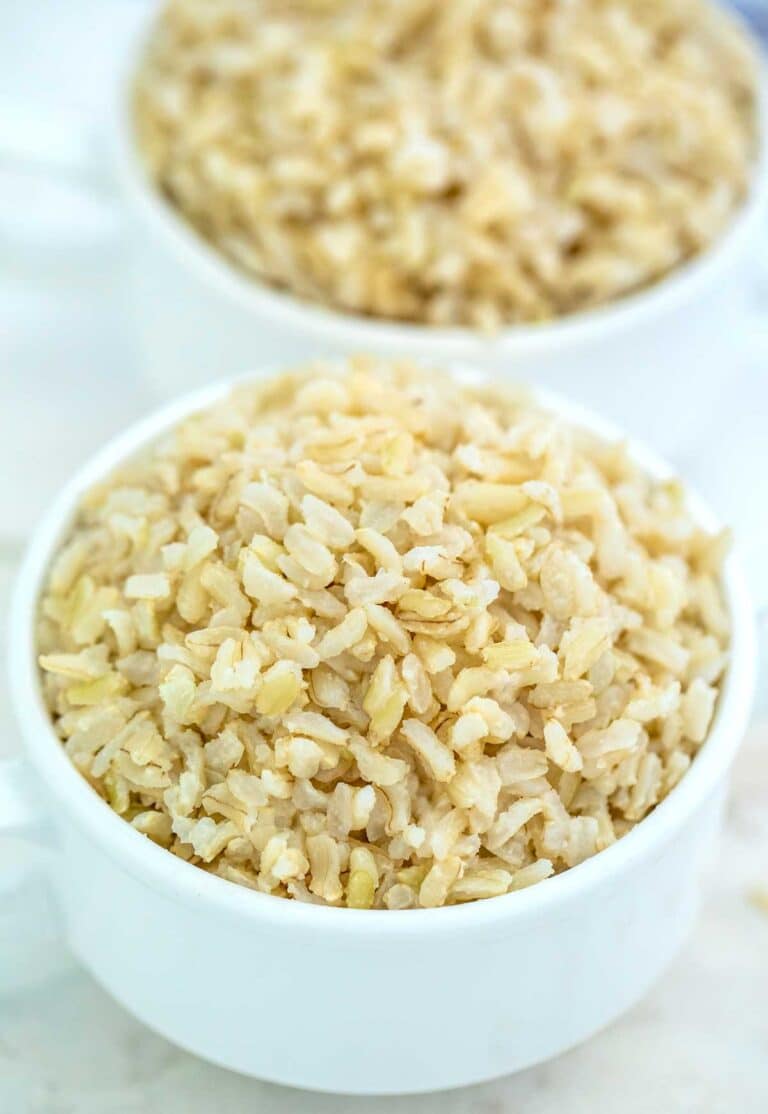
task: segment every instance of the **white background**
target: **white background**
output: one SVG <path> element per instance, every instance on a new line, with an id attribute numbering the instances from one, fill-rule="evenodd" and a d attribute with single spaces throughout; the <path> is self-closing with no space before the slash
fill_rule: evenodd
<path id="1" fill-rule="evenodd" d="M 690 946 L 647 1000 L 617 1025 L 573 1053 L 509 1080 L 448 1095 L 397 1100 L 345 1100 L 312 1096 L 247 1080 L 203 1064 L 155 1037 L 116 1006 L 73 963 L 60 942 L 43 887 L 34 881 L 10 898 L 0 895 L 0 1114 L 202 1114 L 206 1112 L 412 1111 L 416 1114 L 613 1113 L 757 1114 L 768 1109 L 768 914 L 749 898 L 754 890 L 768 891 L 768 704 L 761 693 L 755 724 L 740 757 L 725 837 L 709 873 L 704 912 Z M 131 326 L 122 309 L 121 218 L 103 166 L 95 175 L 96 194 L 83 187 L 73 169 L 83 153 L 98 156 L 115 60 L 147 0 L 0 0 L 0 616 L 25 536 L 64 476 L 96 446 L 152 405 L 135 359 Z M 755 305 L 765 302 L 765 320 L 744 337 L 734 337 L 731 406 L 703 436 L 695 453 L 679 464 L 735 524 L 757 592 L 763 592 L 768 554 L 768 285 L 755 267 Z M 13 752 L 15 743 L 0 672 L 0 755 Z M 0 867 L 26 853 L 21 847 L 0 846 Z M 695 421 L 695 369 L 691 369 L 692 409 L 686 420 Z"/>

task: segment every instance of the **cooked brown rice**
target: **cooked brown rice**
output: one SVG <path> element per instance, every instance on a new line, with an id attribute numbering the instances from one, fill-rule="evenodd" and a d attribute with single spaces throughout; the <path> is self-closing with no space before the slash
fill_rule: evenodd
<path id="1" fill-rule="evenodd" d="M 754 143 L 755 64 L 750 45 L 729 15 L 703 0 L 371 0 L 171 0 L 150 37 L 137 81 L 136 116 L 139 145 L 156 185 L 205 238 L 252 276 L 312 301 L 381 318 L 486 328 L 551 318 L 605 302 L 651 283 L 706 247 L 722 231 L 747 189 Z"/>
<path id="2" fill-rule="evenodd" d="M 498 387 L 471 387 L 406 364 L 384 365 L 362 357 L 345 367 L 320 365 L 240 388 L 89 491 L 50 571 L 40 610 L 39 645 L 45 697 L 67 753 L 79 771 L 127 823 L 173 853 L 228 880 L 271 894 L 334 905 L 396 909 L 470 901 L 516 890 L 570 867 L 613 843 L 643 818 L 680 780 L 708 732 L 725 663 L 729 624 L 718 579 L 724 538 L 707 536 L 689 517 L 677 482 L 650 480 L 623 451 Z"/>

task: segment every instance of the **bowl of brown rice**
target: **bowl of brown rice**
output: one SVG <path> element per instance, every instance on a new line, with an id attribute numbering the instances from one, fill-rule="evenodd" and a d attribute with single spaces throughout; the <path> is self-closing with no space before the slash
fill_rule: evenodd
<path id="1" fill-rule="evenodd" d="M 150 377 L 169 396 L 208 380 L 218 367 L 246 368 L 257 336 L 263 361 L 279 362 L 359 351 L 470 363 L 571 393 L 659 445 L 677 449 L 694 431 L 683 415 L 693 382 L 703 406 L 723 388 L 734 335 L 748 328 L 748 260 L 765 208 L 764 99 L 759 50 L 735 15 L 703 0 L 605 5 L 586 0 L 568 5 L 481 3 L 278 4 L 175 0 L 143 34 L 121 89 L 117 127 L 119 176 L 132 218 L 133 288 Z M 667 406 L 651 410 L 662 387 Z"/>
<path id="2" fill-rule="evenodd" d="M 718 825 L 729 767 L 749 712 L 754 666 L 752 614 L 724 531 L 654 455 L 579 407 L 540 392 L 502 389 L 485 375 L 458 370 L 446 376 L 408 362 L 361 357 L 225 383 L 175 402 L 114 441 L 66 488 L 34 540 L 17 586 L 12 623 L 13 692 L 29 762 L 56 839 L 52 877 L 75 951 L 113 995 L 170 1039 L 221 1064 L 277 1081 L 359 1094 L 427 1090 L 489 1078 L 552 1056 L 600 1027 L 638 998 L 683 943 L 696 908 L 700 872 Z"/>

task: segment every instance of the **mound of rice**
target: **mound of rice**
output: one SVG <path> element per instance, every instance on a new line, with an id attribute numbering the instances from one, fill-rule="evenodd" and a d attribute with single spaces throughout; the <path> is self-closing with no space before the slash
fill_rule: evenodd
<path id="1" fill-rule="evenodd" d="M 522 395 L 467 385 L 410 366 L 357 359 L 344 366 L 319 365 L 239 388 L 89 492 L 51 569 L 40 609 L 39 646 L 45 697 L 66 752 L 80 772 L 126 822 L 174 854 L 230 881 L 283 897 L 360 908 L 431 907 L 505 894 L 575 865 L 623 836 L 674 787 L 707 735 L 726 659 L 729 626 L 717 575 L 725 539 L 704 534 L 688 515 L 678 483 L 651 480 L 617 446 L 566 424 Z"/>
<path id="2" fill-rule="evenodd" d="M 205 238 L 258 280 L 341 310 L 391 319 L 495 329 L 506 323 L 540 321 L 603 303 L 653 282 L 707 246 L 721 232 L 747 190 L 754 144 L 755 61 L 748 41 L 729 15 L 703 0 L 330 0 L 170 0 L 148 43 L 137 80 L 135 110 L 138 143 L 155 184 Z"/>

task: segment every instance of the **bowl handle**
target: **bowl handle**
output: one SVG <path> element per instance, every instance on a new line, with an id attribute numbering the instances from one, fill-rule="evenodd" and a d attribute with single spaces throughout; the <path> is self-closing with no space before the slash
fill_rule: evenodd
<path id="1" fill-rule="evenodd" d="M 10 162 L 29 171 L 55 176 L 96 188 L 108 184 L 100 151 L 103 134 L 99 124 L 92 120 L 84 119 L 81 113 L 51 105 L 42 110 L 37 106 L 29 107 L 19 100 L 0 99 L 0 151 L 6 164 Z"/>
<path id="2" fill-rule="evenodd" d="M 35 844 L 47 844 L 44 812 L 38 802 L 33 776 L 26 762 L 18 758 L 0 761 L 0 838 L 10 837 Z M 34 858 L 11 855 L 6 862 L 0 857 L 0 894 L 15 888 L 25 880 L 35 866 Z"/>
<path id="3" fill-rule="evenodd" d="M 63 929 L 64 924 L 49 884 L 52 848 L 45 815 L 39 803 L 34 775 L 24 759 L 0 760 L 0 997 L 43 983 L 48 979 L 65 973 L 73 967 L 73 958 L 66 944 Z"/>
<path id="4" fill-rule="evenodd" d="M 122 218 L 105 143 L 104 129 L 94 122 L 82 121 L 74 113 L 59 109 L 27 111 L 16 103 L 7 103 L 0 97 L 0 200 L 0 235 L 12 260 L 49 266 L 52 260 L 68 266 L 90 264 L 107 248 L 119 240 Z"/>
<path id="5" fill-rule="evenodd" d="M 24 835 L 39 829 L 42 818 L 42 814 L 35 800 L 29 768 L 24 760 L 17 758 L 0 761 L 0 835 Z"/>

